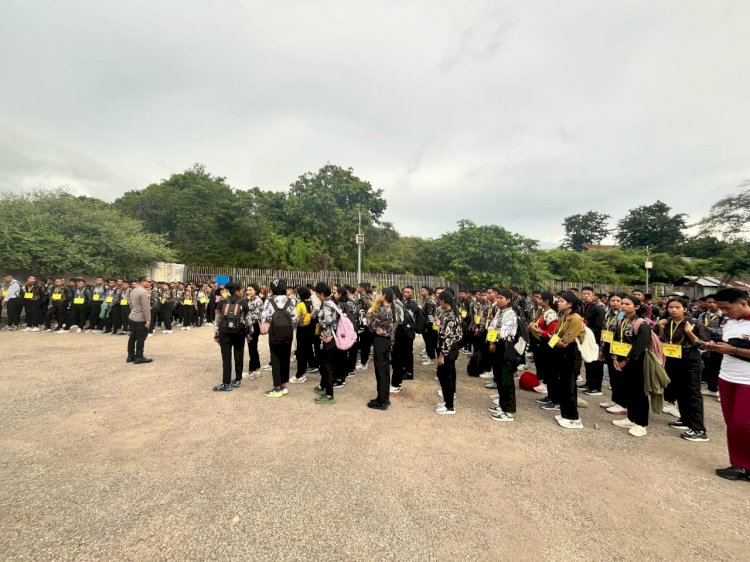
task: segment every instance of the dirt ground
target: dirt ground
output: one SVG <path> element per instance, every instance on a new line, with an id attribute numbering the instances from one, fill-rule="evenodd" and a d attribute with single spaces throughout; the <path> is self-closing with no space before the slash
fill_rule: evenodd
<path id="1" fill-rule="evenodd" d="M 421 366 L 387 412 L 369 410 L 364 404 L 374 396 L 374 370 L 360 371 L 337 395 L 337 405 L 323 408 L 312 403 L 317 375 L 282 399 L 266 399 L 261 393 L 270 387 L 270 373 L 229 393 L 210 392 L 219 379 L 220 356 L 207 327 L 149 338 L 146 352 L 156 360 L 148 365 L 125 364 L 125 337 L 84 334 L 0 333 L 2 412 L 0 423 L 0 560 L 629 560 L 750 560 L 750 484 L 717 479 L 712 470 L 728 464 L 719 404 L 712 398 L 705 404 L 710 443 L 689 443 L 667 426 L 668 416 L 653 416 L 648 436 L 637 440 L 614 426 L 595 398 L 581 413 L 585 430 L 559 429 L 552 414 L 534 406 L 534 394 L 518 390 L 519 412 L 515 423 L 493 423 L 487 411 L 489 391 L 465 375 L 466 358 L 459 359 L 457 416 L 435 416 L 436 388 L 432 370 Z"/>

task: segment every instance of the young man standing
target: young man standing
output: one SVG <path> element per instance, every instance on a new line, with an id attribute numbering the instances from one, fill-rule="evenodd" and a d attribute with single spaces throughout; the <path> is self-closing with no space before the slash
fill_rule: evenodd
<path id="1" fill-rule="evenodd" d="M 23 331 L 36 332 L 40 332 L 40 327 L 42 310 L 41 309 L 42 291 L 35 276 L 29 276 L 23 288 L 23 303 L 26 319 L 27 326 Z"/>
<path id="2" fill-rule="evenodd" d="M 584 320 L 584 324 L 592 331 L 595 337 L 597 345 L 601 344 L 601 333 L 604 323 L 606 312 L 603 305 L 595 301 L 595 296 L 592 287 L 583 287 L 581 291 L 581 296 L 583 303 L 583 307 L 580 313 Z M 585 363 L 586 382 L 578 387 L 585 394 L 591 396 L 602 396 L 603 369 L 604 363 L 598 359 L 590 363 Z"/>
<path id="3" fill-rule="evenodd" d="M 20 316 L 23 300 L 22 290 L 20 282 L 16 280 L 13 276 L 6 274 L 4 280 L 6 288 L 2 300 L 2 305 L 7 307 L 8 322 L 4 330 L 17 331 L 20 321 Z"/>
<path id="4" fill-rule="evenodd" d="M 75 289 L 73 290 L 69 324 L 71 331 L 73 331 L 73 326 L 76 326 L 75 330 L 78 334 L 82 332 L 89 314 L 89 309 L 91 305 L 92 301 L 91 291 L 86 286 L 85 280 L 82 278 L 75 279 Z"/>
<path id="5" fill-rule="evenodd" d="M 722 341 L 722 327 L 724 322 L 724 318 L 716 300 L 715 295 L 709 295 L 705 297 L 705 310 L 698 318 L 698 322 L 702 324 L 710 333 L 711 341 L 716 342 Z M 719 392 L 718 381 L 723 357 L 722 353 L 710 352 L 704 358 L 704 366 L 703 379 L 706 381 L 707 389 L 703 390 L 702 394 L 708 396 L 719 397 Z"/>
<path id="6" fill-rule="evenodd" d="M 138 284 L 135 289 L 132 289 L 129 296 L 130 310 L 128 321 L 130 332 L 127 348 L 128 353 L 127 362 L 132 362 L 136 364 L 152 363 L 153 359 L 144 356 L 144 346 L 151 320 L 150 299 L 151 280 L 149 276 L 141 276 L 138 280 Z"/>
<path id="7" fill-rule="evenodd" d="M 314 288 L 321 302 L 321 306 L 318 316 L 319 333 L 321 344 L 319 355 L 319 368 L 321 376 L 321 383 L 313 389 L 317 395 L 315 403 L 319 405 L 329 405 L 335 403 L 333 381 L 335 365 L 338 359 L 338 351 L 334 339 L 334 335 L 337 327 L 339 314 L 336 309 L 336 305 L 332 302 L 330 286 L 323 282 L 319 282 Z"/>
<path id="8" fill-rule="evenodd" d="M 426 320 L 423 336 L 427 358 L 422 364 L 426 366 L 433 365 L 437 356 L 438 332 L 435 328 L 437 326 L 435 321 L 438 307 L 438 302 L 434 295 L 433 289 L 427 285 L 423 285 L 420 290 L 423 301 L 422 312 Z"/>
<path id="9" fill-rule="evenodd" d="M 89 312 L 89 332 L 101 333 L 102 329 L 102 319 L 100 318 L 102 305 L 106 297 L 106 287 L 104 284 L 104 279 L 101 277 L 97 277 L 94 285 L 91 289 L 91 304 Z"/>

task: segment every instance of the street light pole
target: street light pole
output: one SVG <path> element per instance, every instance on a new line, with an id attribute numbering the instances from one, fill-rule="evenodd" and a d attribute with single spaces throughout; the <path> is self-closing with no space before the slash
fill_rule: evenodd
<path id="1" fill-rule="evenodd" d="M 646 277 L 646 284 L 645 293 L 649 293 L 649 271 L 653 266 L 653 262 L 649 260 L 650 253 L 648 244 L 646 247 L 646 259 L 645 263 Z"/>
<path id="2" fill-rule="evenodd" d="M 357 280 L 358 284 L 362 282 L 361 275 L 362 246 L 364 242 L 364 237 L 362 233 L 361 226 L 361 210 L 358 214 L 358 233 L 356 238 L 356 242 L 358 247 L 358 257 L 357 276 Z"/>

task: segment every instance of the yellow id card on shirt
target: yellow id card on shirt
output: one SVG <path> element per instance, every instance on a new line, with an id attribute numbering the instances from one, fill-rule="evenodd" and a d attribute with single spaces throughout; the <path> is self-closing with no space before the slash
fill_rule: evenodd
<path id="1" fill-rule="evenodd" d="M 73 304 L 84 304 L 84 297 L 75 297 L 73 301 Z"/>
<path id="2" fill-rule="evenodd" d="M 320 335 L 321 331 L 320 325 L 318 323 L 315 328 L 315 335 Z"/>
<path id="3" fill-rule="evenodd" d="M 613 341 L 610 346 L 610 350 L 611 354 L 622 357 L 627 357 L 632 349 L 632 345 L 627 343 Z"/>
<path id="4" fill-rule="evenodd" d="M 185 300 L 184 303 L 185 305 L 189 306 L 193 305 L 193 301 L 191 300 Z"/>
<path id="5" fill-rule="evenodd" d="M 109 296 L 110 297 L 106 297 L 105 301 L 108 303 L 112 303 L 113 301 L 113 297 Z"/>
<path id="6" fill-rule="evenodd" d="M 682 346 L 677 344 L 672 344 L 662 343 L 662 349 L 665 357 L 669 357 L 678 359 L 682 359 Z"/>
<path id="7" fill-rule="evenodd" d="M 433 323 L 432 328 L 433 330 L 438 331 L 439 331 L 440 327 L 439 324 L 435 323 Z"/>
<path id="8" fill-rule="evenodd" d="M 33 293 L 24 293 L 24 299 L 33 299 Z"/>
<path id="9" fill-rule="evenodd" d="M 52 300 L 57 301 L 57 300 L 61 300 L 62 296 L 62 294 L 58 293 L 56 294 L 52 294 L 51 296 Z"/>
<path id="10" fill-rule="evenodd" d="M 8 291 L 6 290 L 2 290 L 1 296 L 3 297 L 7 296 Z"/>
<path id="11" fill-rule="evenodd" d="M 120 301 L 120 305 L 123 306 L 127 306 L 128 304 L 128 303 L 127 299 L 121 299 Z"/>
<path id="12" fill-rule="evenodd" d="M 99 294 L 95 294 L 92 296 L 93 300 L 94 301 L 98 301 L 100 300 L 100 296 Z"/>
<path id="13" fill-rule="evenodd" d="M 475 315 L 474 318 L 474 323 L 478 325 L 482 324 L 481 323 L 481 316 L 477 315 Z"/>
<path id="14" fill-rule="evenodd" d="M 556 334 L 555 334 L 551 336 L 549 341 L 548 344 L 550 348 L 554 348 L 560 340 L 560 337 Z"/>
<path id="15" fill-rule="evenodd" d="M 612 331 L 608 330 L 602 330 L 601 335 L 601 342 L 606 343 L 612 343 L 614 334 Z"/>
<path id="16" fill-rule="evenodd" d="M 463 310 L 459 313 L 461 314 L 461 318 L 464 318 L 464 320 L 467 316 L 467 311 L 465 310 Z"/>
<path id="17" fill-rule="evenodd" d="M 492 343 L 496 342 L 498 338 L 498 331 L 494 329 L 489 329 L 487 332 L 486 341 Z"/>
<path id="18" fill-rule="evenodd" d="M 205 298 L 200 298 L 199 301 L 202 304 L 206 304 L 208 302 L 208 298 L 207 298 L 203 297 Z"/>

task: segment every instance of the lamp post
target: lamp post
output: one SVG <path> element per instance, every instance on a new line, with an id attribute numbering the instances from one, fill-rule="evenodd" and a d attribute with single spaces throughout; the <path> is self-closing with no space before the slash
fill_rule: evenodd
<path id="1" fill-rule="evenodd" d="M 364 243 L 364 236 L 361 229 L 361 210 L 358 214 L 358 233 L 356 236 L 356 243 L 358 247 L 358 255 L 357 278 L 357 283 L 362 283 L 361 274 L 362 247 Z"/>
<path id="2" fill-rule="evenodd" d="M 646 250 L 646 259 L 645 263 L 646 277 L 646 284 L 645 293 L 649 293 L 649 272 L 653 267 L 653 262 L 649 260 L 650 253 L 647 245 Z"/>

